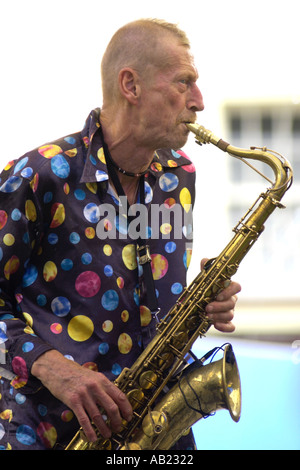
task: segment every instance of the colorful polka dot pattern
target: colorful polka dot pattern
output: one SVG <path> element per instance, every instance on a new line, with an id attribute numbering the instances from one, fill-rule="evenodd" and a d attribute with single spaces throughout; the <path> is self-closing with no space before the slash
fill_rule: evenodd
<path id="1" fill-rule="evenodd" d="M 99 130 L 99 110 L 93 110 L 88 118 L 83 131 L 42 146 L 6 166 L 1 175 L 0 188 L 0 341 L 1 351 L 7 351 L 10 358 L 10 370 L 17 376 L 10 382 L 0 378 L 0 449 L 48 449 L 67 443 L 79 426 L 72 412 L 50 395 L 30 373 L 31 365 L 39 355 L 51 348 L 57 349 L 68 358 L 94 370 L 103 372 L 113 381 L 125 366 L 129 367 L 140 354 L 153 333 L 155 325 L 145 299 L 143 272 L 137 261 L 136 241 L 131 239 L 120 213 L 119 202 L 110 190 L 105 160 Z M 163 150 L 156 152 L 145 183 L 145 198 L 148 209 L 153 204 L 163 204 L 170 212 L 170 218 L 159 227 L 158 236 L 151 238 L 154 229 L 149 223 L 148 230 L 153 274 L 158 301 L 164 316 L 185 287 L 185 277 L 191 254 L 190 226 L 181 226 L 182 237 L 176 237 L 172 209 L 177 203 L 186 208 L 185 204 L 194 204 L 194 167 L 182 151 Z M 112 204 L 118 214 L 113 222 L 101 213 L 101 204 Z M 107 237 L 100 240 L 97 228 L 101 225 Z M 116 233 L 116 237 L 109 237 L 109 232 Z"/>

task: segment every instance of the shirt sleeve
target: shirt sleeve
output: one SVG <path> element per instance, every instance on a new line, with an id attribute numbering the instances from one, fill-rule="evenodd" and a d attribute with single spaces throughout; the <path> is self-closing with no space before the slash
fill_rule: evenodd
<path id="1" fill-rule="evenodd" d="M 41 387 L 41 383 L 30 373 L 32 364 L 41 354 L 53 348 L 35 335 L 29 322 L 30 314 L 26 317 L 18 307 L 18 292 L 22 292 L 21 288 L 25 286 L 30 274 L 30 259 L 34 250 L 38 249 L 43 224 L 41 208 L 34 190 L 34 178 L 23 177 L 18 170 L 19 162 L 9 170 L 4 170 L 1 175 L 0 192 L 0 366 L 13 373 L 15 377 L 11 383 L 15 388 L 22 388 L 22 393 L 30 393 Z"/>

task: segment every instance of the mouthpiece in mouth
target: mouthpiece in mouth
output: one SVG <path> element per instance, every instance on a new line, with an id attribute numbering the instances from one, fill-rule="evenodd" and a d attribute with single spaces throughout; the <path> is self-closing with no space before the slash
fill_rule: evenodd
<path id="1" fill-rule="evenodd" d="M 230 144 L 216 136 L 209 130 L 202 126 L 198 124 L 188 123 L 186 123 L 187 128 L 195 134 L 196 138 L 198 144 L 203 145 L 201 144 L 211 143 L 215 145 L 219 148 L 224 151 L 227 151 L 227 148 Z"/>
<path id="2" fill-rule="evenodd" d="M 197 133 L 199 126 L 197 124 L 189 123 L 185 123 L 188 129 L 196 134 L 197 134 Z"/>

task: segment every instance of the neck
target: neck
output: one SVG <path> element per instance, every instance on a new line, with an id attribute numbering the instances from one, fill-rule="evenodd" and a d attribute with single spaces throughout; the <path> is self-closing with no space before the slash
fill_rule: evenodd
<path id="1" fill-rule="evenodd" d="M 120 174 L 122 175 L 118 175 L 121 184 L 125 194 L 126 195 L 129 206 L 136 203 L 137 202 L 137 198 L 139 185 L 140 178 L 138 177 L 128 177 L 125 175 Z"/>
<path id="2" fill-rule="evenodd" d="M 118 173 L 125 177 L 138 177 L 146 172 L 152 161 L 154 152 L 153 149 L 146 148 L 138 139 L 134 123 L 127 117 L 122 116 L 122 111 L 118 117 L 109 118 L 109 113 L 102 109 L 101 114 L 101 123 L 103 135 L 114 163 L 119 169 Z"/>

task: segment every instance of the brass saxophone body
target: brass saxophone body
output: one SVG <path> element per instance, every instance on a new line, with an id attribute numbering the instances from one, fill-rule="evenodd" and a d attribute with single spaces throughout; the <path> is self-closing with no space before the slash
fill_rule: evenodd
<path id="1" fill-rule="evenodd" d="M 198 420 L 220 409 L 228 409 L 233 420 L 238 422 L 241 411 L 241 389 L 238 368 L 231 344 L 225 347 L 223 358 L 205 365 L 202 363 L 211 355 L 210 351 L 201 361 L 197 360 L 190 366 L 184 367 L 186 357 L 197 338 L 204 336 L 212 325 L 205 312 L 205 308 L 230 281 L 232 276 L 236 273 L 240 263 L 263 231 L 265 221 L 277 207 L 282 208 L 280 201 L 292 182 L 292 168 L 286 159 L 265 148 L 241 149 L 228 144 L 198 124 L 186 124 L 200 144 L 211 143 L 235 157 L 262 161 L 271 167 L 275 176 L 275 181 L 269 189 L 262 193 L 233 230 L 235 235 L 218 257 L 209 260 L 204 268 L 184 291 L 164 318 L 158 323 L 156 335 L 132 366 L 123 370 L 115 383 L 127 396 L 134 411 L 133 419 L 129 422 L 123 421 L 123 430 L 108 439 L 103 439 L 96 430 L 100 438 L 94 443 L 88 442 L 81 428 L 65 449 L 70 450 L 141 450 L 170 449 L 185 432 Z M 175 385 L 169 389 L 173 379 Z"/>

